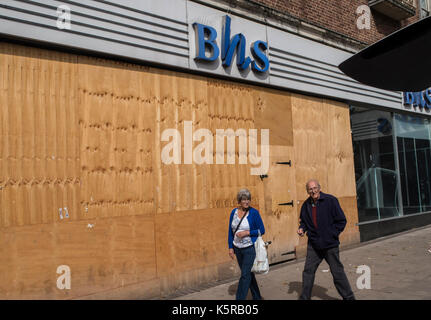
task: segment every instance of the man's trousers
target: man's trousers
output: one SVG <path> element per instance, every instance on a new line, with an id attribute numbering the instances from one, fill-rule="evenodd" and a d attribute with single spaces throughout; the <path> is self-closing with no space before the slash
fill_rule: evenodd
<path id="1" fill-rule="evenodd" d="M 344 300 L 354 300 L 355 298 L 344 270 L 344 268 L 339 258 L 339 246 L 333 248 L 320 250 L 315 250 L 309 243 L 307 250 L 306 260 L 303 272 L 303 288 L 302 293 L 299 299 L 302 300 L 309 300 L 311 297 L 312 289 L 314 284 L 315 272 L 324 258 L 329 265 L 335 286 L 338 292 Z"/>

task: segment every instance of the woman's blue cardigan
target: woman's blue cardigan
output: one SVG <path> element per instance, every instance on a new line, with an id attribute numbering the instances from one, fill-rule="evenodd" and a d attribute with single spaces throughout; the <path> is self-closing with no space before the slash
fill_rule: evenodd
<path id="1" fill-rule="evenodd" d="M 265 231 L 264 225 L 258 210 L 252 207 L 249 208 L 249 213 L 247 217 L 250 228 L 250 236 L 253 244 L 254 244 L 259 235 L 264 235 Z M 238 208 L 236 208 L 231 211 L 229 222 L 228 239 L 229 250 L 233 248 L 233 243 L 234 235 L 231 226 L 233 220 L 234 214 L 237 209 Z"/>

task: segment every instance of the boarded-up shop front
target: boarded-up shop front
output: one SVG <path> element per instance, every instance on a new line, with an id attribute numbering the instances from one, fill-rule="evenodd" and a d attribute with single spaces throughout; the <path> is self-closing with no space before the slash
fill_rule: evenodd
<path id="1" fill-rule="evenodd" d="M 342 246 L 359 242 L 353 158 L 348 106 L 344 103 L 289 92 L 110 60 L 2 42 L 0 48 L 0 299 L 129 298 L 144 298 L 168 295 L 181 288 L 188 288 L 237 275 L 239 270 L 228 256 L 227 239 L 229 213 L 236 204 L 236 194 L 240 188 L 248 188 L 252 194 L 252 205 L 260 210 L 267 232 L 263 239 L 272 241 L 269 251 L 271 264 L 304 254 L 306 241 L 296 235 L 300 205 L 306 199 L 305 182 L 310 178 L 319 178 L 323 191 L 337 195 L 349 222 L 341 238 Z M 266 177 L 250 174 L 254 167 L 247 151 L 246 163 L 240 163 L 239 136 L 234 154 L 223 153 L 224 164 L 216 163 L 216 152 L 206 156 L 214 162 L 197 163 L 185 146 L 190 123 L 193 134 L 203 128 L 212 133 L 215 147 L 217 129 L 244 129 L 249 138 L 250 129 L 256 129 L 259 137 L 263 129 L 269 129 L 269 169 Z M 181 138 L 181 162 L 167 164 L 163 159 L 163 149 L 173 141 L 163 137 L 165 130 L 177 130 Z M 71 276 L 70 289 L 62 290 L 57 286 L 65 266 L 69 268 Z M 198 154 L 201 141 L 196 139 L 192 151 Z"/>

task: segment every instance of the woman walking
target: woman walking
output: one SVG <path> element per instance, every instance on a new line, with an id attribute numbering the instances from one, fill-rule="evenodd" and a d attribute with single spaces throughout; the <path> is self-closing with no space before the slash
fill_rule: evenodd
<path id="1" fill-rule="evenodd" d="M 232 210 L 229 221 L 228 241 L 229 249 L 229 254 L 232 259 L 236 256 L 241 272 L 241 276 L 238 285 L 236 296 L 236 300 L 245 300 L 249 289 L 254 300 L 260 300 L 262 299 L 258 285 L 255 276 L 251 271 L 256 255 L 254 244 L 259 235 L 264 235 L 265 229 L 259 211 L 250 206 L 251 198 L 250 190 L 242 189 L 237 194 L 238 207 Z"/>

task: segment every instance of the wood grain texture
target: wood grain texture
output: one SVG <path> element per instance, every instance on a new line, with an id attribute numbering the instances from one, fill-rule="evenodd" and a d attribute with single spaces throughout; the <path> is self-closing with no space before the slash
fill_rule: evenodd
<path id="1" fill-rule="evenodd" d="M 291 146 L 293 145 L 292 114 L 291 97 L 290 93 L 267 89 L 261 89 L 259 90 L 255 90 L 254 105 L 255 103 L 255 127 L 259 129 L 270 129 L 270 145 Z"/>
<path id="2" fill-rule="evenodd" d="M 0 269 L 2 273 L 0 289 L 0 297 L 10 299 L 38 299 L 43 298 L 54 299 L 71 298 L 122 287 L 129 285 L 147 281 L 156 277 L 156 269 L 154 245 L 154 226 L 152 217 L 136 216 L 105 219 L 96 219 L 91 221 L 92 228 L 88 226 L 89 221 L 80 221 L 65 223 L 44 224 L 14 227 L 3 230 L 0 240 L 2 251 L 9 259 L 0 264 Z M 69 266 L 71 271 L 71 290 L 58 290 L 57 285 L 57 267 L 63 265 Z"/>
<path id="3" fill-rule="evenodd" d="M 329 140 L 331 143 L 327 153 L 327 163 L 328 167 L 327 180 L 327 189 L 330 190 L 339 197 L 343 197 L 356 196 L 356 184 L 354 178 L 354 169 L 352 139 L 350 133 L 350 116 L 348 107 L 342 103 L 324 100 L 324 105 L 328 115 L 328 130 Z"/>
<path id="4" fill-rule="evenodd" d="M 359 230 L 355 225 L 358 221 L 356 198 L 356 187 L 354 178 L 353 159 L 353 153 L 350 130 L 350 118 L 348 106 L 343 103 L 317 98 L 312 98 L 294 94 L 292 95 L 293 129 L 295 152 L 296 187 L 298 200 L 297 213 L 298 219 L 302 204 L 308 197 L 305 187 L 306 182 L 313 178 L 319 180 L 323 192 L 330 193 L 338 198 L 347 218 L 348 223 L 341 238 L 341 244 L 345 245 L 359 242 Z M 296 249 L 298 257 L 302 257 L 306 250 L 306 237 L 298 240 Z"/>
<path id="5" fill-rule="evenodd" d="M 2 57 L 2 91 L 1 98 L 2 138 L 1 142 L 2 162 L 2 212 L 0 221 L 2 226 L 11 226 L 47 223 L 59 220 L 58 208 L 68 207 L 69 212 L 76 212 L 79 201 L 78 189 L 79 179 L 79 157 L 78 150 L 79 142 L 77 138 L 79 131 L 75 120 L 76 110 L 76 56 L 67 55 L 2 43 L 0 50 Z"/>
<path id="6" fill-rule="evenodd" d="M 273 241 L 269 247 L 268 253 L 271 263 L 282 261 L 294 257 L 290 256 L 282 255 L 293 250 L 294 250 L 298 240 L 296 235 L 298 216 L 297 218 L 296 205 L 295 169 L 290 166 L 281 164 L 277 164 L 277 162 L 293 161 L 294 157 L 294 148 L 283 146 L 271 146 L 270 163 L 271 165 L 268 174 L 268 178 L 264 178 L 264 206 L 261 211 L 265 225 L 266 233 L 263 237 L 266 241 Z M 279 205 L 293 201 L 293 206 Z"/>
<path id="7" fill-rule="evenodd" d="M 342 242 L 358 242 L 357 215 L 348 107 L 341 103 L 242 84 L 92 57 L 74 55 L 1 42 L 0 50 L 0 256 L 5 258 L 0 260 L 0 299 L 61 299 L 122 296 L 166 294 L 178 289 L 236 275 L 240 271 L 227 254 L 228 213 L 237 205 L 236 195 L 240 188 L 248 188 L 252 194 L 252 205 L 260 211 L 267 231 L 263 239 L 274 241 L 269 250 L 270 262 L 282 261 L 282 254 L 302 244 L 296 233 L 300 203 L 307 197 L 304 184 L 311 177 L 318 178 L 324 190 L 339 197 L 349 221 Z M 249 149 L 240 153 L 239 137 L 235 137 L 235 151 L 229 153 L 225 136 L 225 148 L 216 154 L 216 129 L 244 130 L 248 138 L 249 129 L 270 129 L 270 163 L 268 179 L 250 175 Z M 212 163 L 186 163 L 184 126 L 189 120 L 195 131 L 205 129 L 212 134 L 213 151 L 195 156 L 208 156 Z M 165 129 L 177 129 L 181 137 L 181 164 L 167 164 L 162 161 L 161 152 L 168 142 L 160 140 Z M 63 291 L 56 287 L 58 265 L 68 265 L 72 272 L 72 289 Z M 192 141 L 192 153 L 204 140 Z M 292 160 L 292 167 L 275 162 Z M 222 156 L 223 164 L 216 164 L 216 156 Z M 247 156 L 247 163 L 238 162 L 241 156 Z M 294 201 L 294 207 L 278 205 Z M 64 217 L 66 207 L 70 218 Z M 63 219 L 58 214 L 61 207 Z"/>

